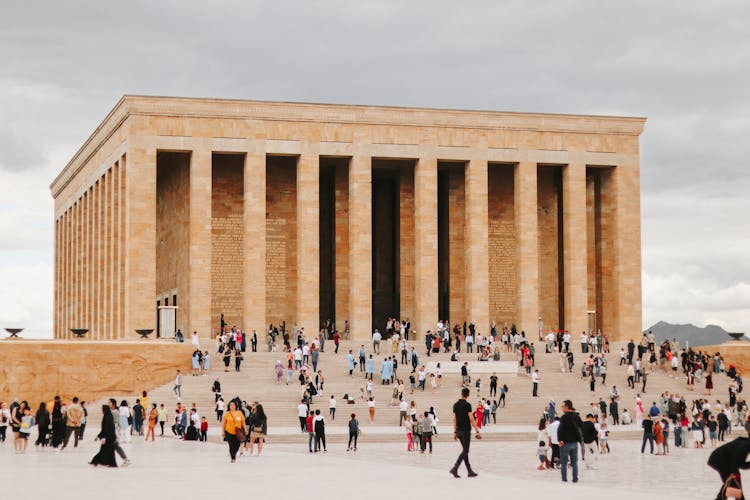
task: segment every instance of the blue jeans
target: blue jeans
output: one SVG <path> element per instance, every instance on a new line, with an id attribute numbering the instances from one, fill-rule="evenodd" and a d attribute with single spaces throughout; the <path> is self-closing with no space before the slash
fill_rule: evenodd
<path id="1" fill-rule="evenodd" d="M 641 453 L 645 453 L 644 452 L 647 440 L 648 441 L 650 445 L 650 453 L 653 454 L 654 452 L 654 435 L 652 434 L 644 434 L 642 444 Z"/>
<path id="2" fill-rule="evenodd" d="M 562 481 L 567 481 L 567 468 L 568 460 L 570 459 L 572 470 L 573 480 L 575 483 L 578 479 L 578 445 L 577 441 L 572 443 L 564 443 L 560 448 L 561 471 Z"/>

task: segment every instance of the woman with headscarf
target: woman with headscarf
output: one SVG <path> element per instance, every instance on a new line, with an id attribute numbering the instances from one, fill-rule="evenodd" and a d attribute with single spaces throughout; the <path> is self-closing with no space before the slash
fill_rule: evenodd
<path id="1" fill-rule="evenodd" d="M 736 439 L 721 446 L 712 452 L 708 461 L 708 465 L 719 473 L 722 482 L 722 486 L 717 496 L 717 500 L 723 500 L 729 498 L 735 498 L 735 500 L 744 500 L 739 469 L 745 470 L 750 469 L 750 462 L 748 462 L 748 454 L 750 454 L 750 439 L 742 437 Z"/>
<path id="2" fill-rule="evenodd" d="M 51 414 L 51 423 L 52 429 L 51 446 L 56 449 L 63 442 L 65 434 L 65 424 L 64 415 L 62 409 L 62 405 L 60 401 L 56 399 Z"/>
<path id="3" fill-rule="evenodd" d="M 90 464 L 94 466 L 102 465 L 110 467 L 117 467 L 115 456 L 115 452 L 116 434 L 113 415 L 108 405 L 102 405 L 102 410 L 103 416 L 101 426 L 101 430 L 97 437 L 101 444 L 100 450 L 92 459 Z"/>
<path id="4" fill-rule="evenodd" d="M 41 402 L 35 416 L 35 420 L 37 424 L 38 432 L 38 437 L 35 443 L 35 446 L 39 446 L 46 447 L 48 443 L 48 434 L 50 422 L 50 414 L 46 407 L 46 402 Z"/>

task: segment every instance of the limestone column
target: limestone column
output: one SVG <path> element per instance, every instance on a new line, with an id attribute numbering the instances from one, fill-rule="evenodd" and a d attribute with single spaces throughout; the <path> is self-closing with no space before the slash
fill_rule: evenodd
<path id="1" fill-rule="evenodd" d="M 438 318 L 438 259 L 437 162 L 434 153 L 426 151 L 418 160 L 415 167 L 414 185 L 415 195 L 415 280 L 415 317 L 411 328 L 417 331 L 417 335 L 421 338 L 427 330 L 435 330 Z"/>
<path id="2" fill-rule="evenodd" d="M 53 274 L 54 278 L 54 293 L 53 298 L 54 302 L 53 309 L 53 338 L 59 338 L 59 333 L 60 313 L 59 314 L 60 303 L 59 295 L 60 281 L 60 218 L 55 220 L 54 229 L 54 270 Z"/>
<path id="3" fill-rule="evenodd" d="M 475 324 L 479 332 L 488 335 L 490 322 L 489 313 L 489 293 L 488 200 L 488 163 L 486 159 L 471 159 L 465 167 L 465 235 L 464 239 L 465 251 L 466 301 L 467 321 Z"/>
<path id="4" fill-rule="evenodd" d="M 297 284 L 297 324 L 304 329 L 307 336 L 317 335 L 320 326 L 319 309 L 320 300 L 319 295 L 319 160 L 317 152 L 307 151 L 299 157 L 297 167 Z"/>
<path id="5" fill-rule="evenodd" d="M 212 150 L 200 148 L 195 150 L 191 153 L 189 183 L 189 241 L 188 312 L 188 331 L 183 333 L 187 338 L 196 330 L 201 338 L 210 339 L 213 335 L 211 324 L 211 267 L 212 223 L 211 219 L 212 205 Z"/>
<path id="6" fill-rule="evenodd" d="M 537 164 L 530 162 L 522 162 L 516 165 L 514 172 L 514 211 L 517 248 L 516 247 L 517 268 L 518 300 L 517 328 L 526 332 L 529 338 L 537 338 L 533 333 L 538 331 L 539 308 L 539 271 L 537 198 L 538 194 L 537 179 Z"/>
<path id="7" fill-rule="evenodd" d="M 266 168 L 265 140 L 257 140 L 252 151 L 248 151 L 245 158 L 244 173 L 244 226 L 245 230 L 244 241 L 245 246 L 244 259 L 244 318 L 243 325 L 247 334 L 252 335 L 252 329 L 256 329 L 260 343 L 265 339 L 266 321 Z"/>
<path id="8" fill-rule="evenodd" d="M 355 155 L 351 160 L 349 170 L 349 272 L 350 294 L 349 316 L 351 338 L 360 339 L 366 339 L 370 336 L 372 325 L 372 170 L 371 157 L 367 155 Z M 337 327 L 343 329 L 345 323 L 341 322 Z"/>
<path id="9" fill-rule="evenodd" d="M 587 308 L 588 304 L 587 297 L 586 194 L 586 164 L 569 164 L 563 168 L 563 244 L 564 288 L 564 327 L 574 335 L 588 329 Z"/>
<path id="10" fill-rule="evenodd" d="M 613 330 L 608 332 L 611 340 L 624 340 L 640 333 L 642 326 L 641 242 L 640 177 L 640 168 L 637 153 L 626 162 L 615 167 L 611 173 L 610 187 L 613 205 L 610 211 L 610 224 L 615 227 L 603 229 L 609 231 L 614 241 L 612 252 L 607 252 L 603 265 L 608 266 L 612 280 L 608 287 L 612 301 L 610 307 L 614 325 Z"/>
<path id="11" fill-rule="evenodd" d="M 123 235 L 125 247 L 121 254 L 125 267 L 123 280 L 125 301 L 123 322 L 117 338 L 136 338 L 135 329 L 147 328 L 156 329 L 156 313 L 155 309 L 156 291 L 156 148 L 139 142 L 144 139 L 131 135 L 131 149 L 127 159 L 127 168 L 124 172 L 124 211 L 121 216 L 128 221 Z"/>

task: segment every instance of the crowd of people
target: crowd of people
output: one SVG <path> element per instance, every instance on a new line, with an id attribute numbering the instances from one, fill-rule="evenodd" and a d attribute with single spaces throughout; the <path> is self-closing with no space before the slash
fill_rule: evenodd
<path id="1" fill-rule="evenodd" d="M 641 452 L 667 456 L 675 448 L 718 447 L 740 429 L 750 431 L 748 407 L 741 395 L 744 382 L 734 366 L 726 365 L 721 355 L 681 347 L 674 341 L 657 342 L 650 332 L 620 348 L 618 367 L 625 366 L 625 397 L 607 374 L 611 347 L 607 335 L 582 333 L 574 342 L 569 332 L 540 333 L 540 342 L 548 356 L 559 356 L 561 373 L 578 373 L 592 395 L 592 401 L 580 414 L 569 399 L 562 402 L 560 410 L 551 398 L 544 407 L 534 445 L 539 469 L 560 469 L 562 480 L 578 482 L 578 456 L 589 469 L 601 455 L 610 453 L 609 431 L 616 426 L 633 424 L 642 431 Z M 376 392 L 390 391 L 390 398 L 377 398 L 377 404 L 398 408 L 398 426 L 404 430 L 407 452 L 432 453 L 439 422 L 437 405 L 409 398 L 414 394 L 439 394 L 444 383 L 443 362 L 424 363 L 424 358 L 444 353 L 461 368 L 459 414 L 466 410 L 466 418 L 460 416 L 462 445 L 467 432 L 497 423 L 498 410 L 505 406 L 509 389 L 494 373 L 485 379 L 472 377 L 466 355 L 479 361 L 497 360 L 509 354 L 532 382 L 532 396 L 537 396 L 541 380 L 535 343 L 513 326 L 492 324 L 486 336 L 472 324 L 453 325 L 441 320 L 434 331 L 426 331 L 423 349 L 408 340 L 410 323 L 389 317 L 383 333 L 374 329 L 369 346 L 366 342 L 339 357 L 354 385 L 339 398 L 326 391 L 322 355 L 326 342 L 333 342 L 333 355 L 338 354 L 341 340 L 349 337 L 348 324 L 342 336 L 330 321 L 309 339 L 303 328 L 269 325 L 266 338 L 268 352 L 283 352 L 273 366 L 275 383 L 300 384 L 298 412 L 301 433 L 307 434 L 309 453 L 327 452 L 326 425 L 335 421 L 339 404 L 366 407 L 365 420 L 376 423 Z M 102 406 L 102 427 L 97 437 L 102 447 L 90 463 L 115 467 L 118 453 L 128 466 L 129 462 L 120 445 L 138 438 L 154 442 L 157 433 L 188 441 L 208 442 L 209 419 L 194 404 L 182 404 L 182 374 L 178 369 L 174 385 L 176 405 L 171 416 L 164 404 L 153 403 L 146 392 L 131 400 L 111 401 Z M 10 426 L 17 454 L 25 452 L 33 429 L 37 429 L 35 446 L 65 449 L 72 436 L 74 448 L 83 437 L 89 412 L 84 401 L 64 402 L 58 397 L 34 410 L 24 401 L 0 404 L 0 441 Z M 236 398 L 225 401 L 217 378 L 212 386 L 216 419 L 233 463 L 240 456 L 262 452 L 269 420 L 261 404 Z M 216 336 L 216 357 L 224 362 L 224 371 L 240 370 L 245 352 L 257 352 L 258 335 L 254 330 L 249 336 L 239 329 L 223 327 Z M 657 371 L 678 383 L 684 377 L 685 391 L 665 391 L 657 397 L 647 399 L 647 381 Z M 193 331 L 192 376 L 208 376 L 212 367 L 210 351 L 201 348 L 198 334 Z M 347 451 L 357 451 L 362 428 L 356 411 L 346 411 Z M 729 376 L 727 400 L 711 398 L 715 376 Z M 701 383 L 707 397 L 688 397 Z M 476 390 L 476 399 L 470 404 L 472 391 Z M 454 430 L 458 424 L 454 405 Z M 450 472 L 458 476 L 456 465 Z"/>

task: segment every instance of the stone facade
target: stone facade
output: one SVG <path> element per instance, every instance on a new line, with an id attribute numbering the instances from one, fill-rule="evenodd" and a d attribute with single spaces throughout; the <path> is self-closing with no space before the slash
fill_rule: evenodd
<path id="1" fill-rule="evenodd" d="M 546 328 L 579 331 L 599 327 L 614 339 L 629 337 L 641 324 L 639 138 L 646 120 L 639 118 L 581 116 L 201 99 L 124 96 L 51 185 L 55 206 L 55 338 L 69 338 L 72 327 L 88 327 L 94 340 L 134 337 L 136 328 L 156 328 L 156 303 L 178 305 L 177 326 L 184 331 L 215 332 L 223 313 L 228 324 L 263 333 L 268 323 L 296 323 L 312 333 L 329 317 L 341 328 L 348 319 L 355 338 L 364 338 L 390 314 L 410 319 L 417 334 L 433 328 L 439 316 L 453 323 L 473 322 L 486 333 L 490 321 L 513 324 L 528 333 L 537 331 L 540 316 Z"/>
<path id="2" fill-rule="evenodd" d="M 60 395 L 66 402 L 75 396 L 89 402 L 115 395 L 135 395 L 175 379 L 176 369 L 181 369 L 184 376 L 189 376 L 192 347 L 190 343 L 178 344 L 173 342 L 141 341 L 121 341 L 101 342 L 75 339 L 71 341 L 4 340 L 0 353 L 0 400 L 10 401 L 15 397 L 23 397 L 35 409 L 41 401 L 49 401 L 55 395 Z"/>

